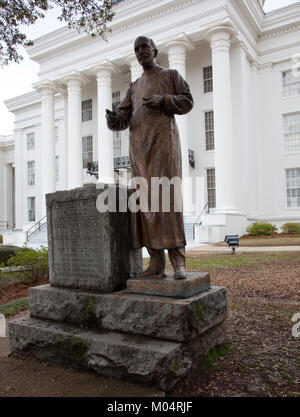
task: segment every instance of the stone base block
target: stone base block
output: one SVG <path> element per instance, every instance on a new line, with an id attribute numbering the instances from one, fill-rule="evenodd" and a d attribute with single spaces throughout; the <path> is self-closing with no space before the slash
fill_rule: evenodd
<path id="1" fill-rule="evenodd" d="M 135 293 L 139 294 L 160 296 L 178 298 L 186 298 L 191 297 L 197 294 L 210 289 L 210 275 L 207 273 L 201 273 L 197 272 L 193 273 L 188 272 L 185 280 L 175 280 L 173 276 L 170 275 L 164 278 L 156 276 L 145 278 L 135 278 L 127 281 L 126 291 L 130 293 Z"/>
<path id="2" fill-rule="evenodd" d="M 100 291 L 106 293 L 125 289 L 127 279 L 133 274 L 139 272 L 142 268 L 142 251 L 132 251 L 130 233 L 130 212 L 112 212 L 100 213 L 97 209 L 97 202 L 104 190 L 98 189 L 94 185 L 81 188 L 53 193 L 46 196 L 48 226 L 50 284 L 58 286 Z M 126 187 L 112 185 L 107 187 L 116 197 L 116 201 L 127 203 L 128 191 Z"/>
<path id="3" fill-rule="evenodd" d="M 136 294 L 129 294 L 124 291 L 112 294 L 102 294 L 80 290 L 66 289 L 47 285 L 39 287 L 34 287 L 29 290 L 29 307 L 31 316 L 63 322 L 109 330 L 122 332 L 180 342 L 184 342 L 194 339 L 204 332 L 225 320 L 227 304 L 225 287 L 213 287 L 209 290 L 187 299 L 174 299 L 165 297 L 147 296 Z"/>
<path id="4" fill-rule="evenodd" d="M 220 324 L 209 330 L 188 344 L 184 344 L 168 341 L 164 341 L 151 338 L 98 330 L 84 330 L 78 327 L 60 323 L 28 317 L 18 319 L 9 323 L 9 329 L 10 347 L 12 351 L 32 355 L 41 360 L 58 362 L 90 369 L 104 375 L 151 383 L 156 385 L 165 390 L 170 390 L 178 380 L 188 374 L 198 363 L 201 357 L 215 346 L 225 342 L 225 333 L 224 324 Z"/>

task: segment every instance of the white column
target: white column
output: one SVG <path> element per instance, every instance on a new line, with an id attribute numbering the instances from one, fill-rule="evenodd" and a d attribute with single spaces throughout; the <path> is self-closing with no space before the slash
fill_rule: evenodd
<path id="1" fill-rule="evenodd" d="M 68 176 L 67 174 L 68 182 L 68 188 L 69 190 L 83 186 L 83 170 L 82 147 L 82 86 L 88 81 L 87 77 L 77 71 L 72 71 L 64 76 L 64 80 L 67 84 L 68 97 L 68 101 L 67 105 L 68 109 L 68 121 L 67 125 L 68 137 L 67 145 L 68 151 Z"/>
<path id="2" fill-rule="evenodd" d="M 66 91 L 65 90 L 64 97 L 64 113 L 63 130 L 63 147 L 60 149 L 63 149 L 63 154 L 62 167 L 63 165 L 65 171 L 64 174 L 63 182 L 65 190 L 66 189 L 68 189 L 68 182 L 69 184 L 68 175 L 68 124 L 68 95 Z"/>
<path id="3" fill-rule="evenodd" d="M 188 126 L 187 119 L 187 115 L 182 115 L 180 116 L 176 116 L 176 120 L 179 132 L 181 142 L 182 164 L 183 192 L 184 214 L 190 214 L 192 210 L 192 185 L 188 153 L 189 149 Z M 193 45 L 187 36 L 182 34 L 174 40 L 170 40 L 164 47 L 164 49 L 168 55 L 170 69 L 176 69 L 185 80 L 186 78 L 186 57 L 187 51 L 194 49 Z"/>
<path id="4" fill-rule="evenodd" d="M 236 213 L 235 188 L 234 176 L 243 174 L 235 172 L 234 157 L 234 144 L 232 120 L 232 98 L 230 64 L 230 41 L 234 33 L 234 29 L 228 25 L 221 25 L 210 29 L 207 34 L 206 38 L 210 43 L 212 51 L 213 79 L 214 114 L 215 132 L 215 159 L 216 181 L 216 212 L 223 213 Z"/>
<path id="5" fill-rule="evenodd" d="M 113 143 L 113 132 L 107 128 L 106 113 L 106 109 L 112 110 L 112 74 L 118 71 L 117 67 L 107 60 L 95 66 L 91 69 L 96 75 L 97 79 L 98 97 L 98 165 L 99 175 L 98 182 L 100 183 L 111 184 L 115 182 L 114 177 L 114 166 Z"/>
<path id="6" fill-rule="evenodd" d="M 23 142 L 22 144 L 23 133 L 21 129 L 14 129 L 15 137 L 15 226 L 17 230 L 22 230 L 24 222 L 23 214 L 24 188 L 24 176 L 23 169 L 24 171 L 23 148 Z"/>
<path id="7" fill-rule="evenodd" d="M 41 212 L 41 217 L 46 216 L 46 205 L 45 194 L 56 192 L 56 181 L 55 170 L 56 166 L 55 157 L 55 136 L 54 129 L 55 131 L 54 110 L 54 95 L 58 90 L 56 85 L 50 81 L 45 81 L 34 85 L 34 87 L 41 93 L 41 189 L 42 193 Z"/>
<path id="8" fill-rule="evenodd" d="M 143 72 L 143 68 L 139 63 L 136 58 L 135 54 L 130 54 L 124 58 L 124 59 L 128 66 L 129 65 L 131 73 L 131 82 L 135 82 L 136 80 L 142 76 Z"/>

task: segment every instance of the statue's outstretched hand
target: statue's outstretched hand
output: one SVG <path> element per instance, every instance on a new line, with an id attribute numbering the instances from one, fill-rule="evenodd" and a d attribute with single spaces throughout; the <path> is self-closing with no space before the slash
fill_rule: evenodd
<path id="1" fill-rule="evenodd" d="M 158 95 L 154 95 L 148 98 L 144 97 L 143 99 L 144 101 L 143 105 L 147 106 L 148 107 L 153 109 L 157 109 L 161 108 L 161 107 L 163 103 L 163 96 Z"/>
<path id="2" fill-rule="evenodd" d="M 106 110 L 106 117 L 107 121 L 110 126 L 114 126 L 117 122 L 118 121 L 118 117 L 116 113 L 116 112 L 108 110 L 107 108 Z"/>

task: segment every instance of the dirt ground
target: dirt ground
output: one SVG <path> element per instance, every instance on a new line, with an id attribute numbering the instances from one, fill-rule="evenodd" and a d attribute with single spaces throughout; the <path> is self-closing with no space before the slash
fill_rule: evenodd
<path id="1" fill-rule="evenodd" d="M 23 298 L 28 296 L 28 289 L 35 286 L 40 285 L 45 285 L 49 283 L 49 279 L 45 279 L 36 284 L 25 284 L 21 282 L 7 283 L 3 284 L 5 285 L 0 286 L 0 305 L 5 304 L 11 301 L 18 299 Z"/>
<path id="2" fill-rule="evenodd" d="M 296 252 L 264 262 L 257 264 L 218 268 L 210 270 L 212 285 L 223 285 L 227 287 L 229 304 L 227 324 L 228 328 L 228 343 L 205 358 L 198 368 L 167 395 L 173 397 L 183 396 L 206 397 L 282 397 L 300 396 L 300 339 L 292 336 L 293 315 L 300 312 L 300 253 Z M 13 355 L 8 357 L 7 339 L 0 339 L 0 397 L 17 396 L 52 396 L 56 397 L 69 396 L 95 396 L 99 397 L 118 396 L 162 396 L 162 392 L 151 388 L 111 379 L 57 365 L 41 363 L 37 360 Z"/>

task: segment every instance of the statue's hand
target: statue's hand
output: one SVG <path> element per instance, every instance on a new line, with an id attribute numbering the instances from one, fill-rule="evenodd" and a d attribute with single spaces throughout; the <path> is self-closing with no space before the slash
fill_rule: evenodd
<path id="1" fill-rule="evenodd" d="M 148 98 L 144 97 L 143 99 L 144 101 L 143 105 L 147 106 L 148 107 L 153 109 L 157 109 L 161 108 L 161 107 L 163 103 L 163 96 L 158 95 L 154 95 Z"/>
<path id="2" fill-rule="evenodd" d="M 107 109 L 106 112 L 106 118 L 109 125 L 113 126 L 117 123 L 118 119 L 118 117 L 116 113 L 117 112 L 111 111 Z"/>

